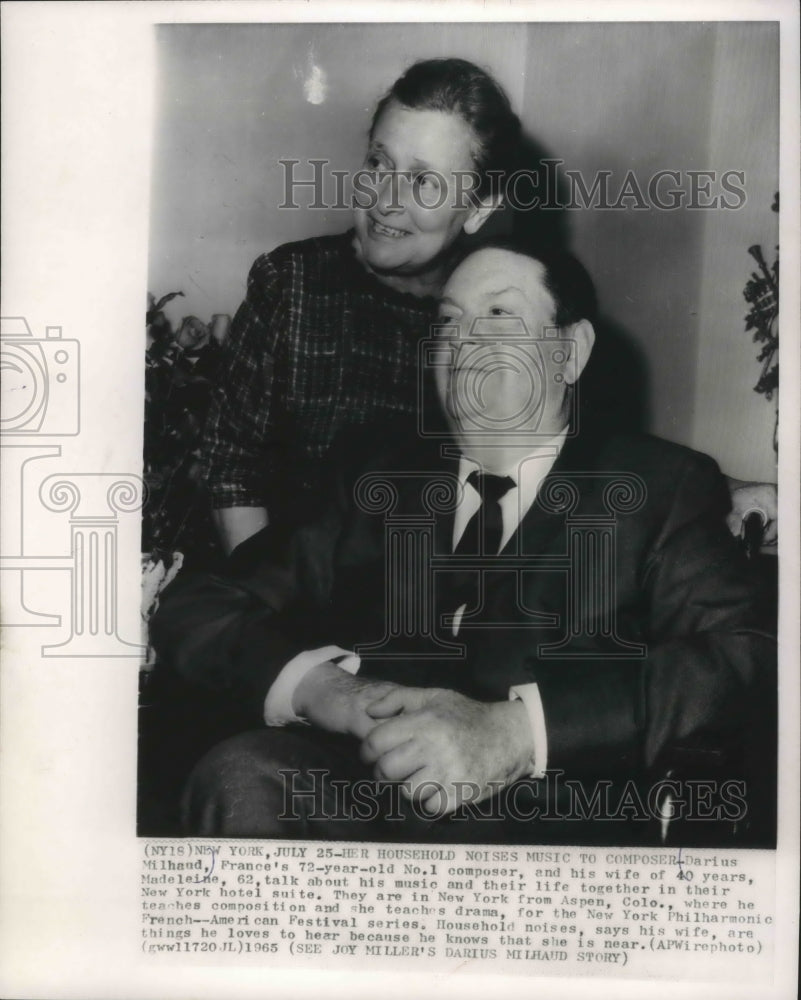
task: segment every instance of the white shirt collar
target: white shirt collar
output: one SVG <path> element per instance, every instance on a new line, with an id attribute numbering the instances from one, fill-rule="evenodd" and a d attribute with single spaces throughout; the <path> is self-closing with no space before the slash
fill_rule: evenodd
<path id="1" fill-rule="evenodd" d="M 561 451 L 567 436 L 567 426 L 559 433 L 537 445 L 531 452 L 498 474 L 511 476 L 517 485 L 505 494 L 499 502 L 501 508 L 504 528 L 500 548 L 505 546 L 536 499 L 540 485 L 549 473 Z M 481 502 L 478 492 L 466 481 L 473 470 L 483 471 L 479 463 L 461 455 L 458 474 L 463 496 L 455 512 L 453 537 L 452 541 L 455 548 L 469 520 L 479 507 Z"/>

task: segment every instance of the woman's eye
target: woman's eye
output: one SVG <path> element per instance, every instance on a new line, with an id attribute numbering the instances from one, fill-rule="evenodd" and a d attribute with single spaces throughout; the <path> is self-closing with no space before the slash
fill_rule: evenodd
<path id="1" fill-rule="evenodd" d="M 420 192 L 425 204 L 434 204 L 440 198 L 441 186 L 440 179 L 437 174 L 430 172 L 417 174 L 414 178 L 414 183 L 416 190 Z"/>

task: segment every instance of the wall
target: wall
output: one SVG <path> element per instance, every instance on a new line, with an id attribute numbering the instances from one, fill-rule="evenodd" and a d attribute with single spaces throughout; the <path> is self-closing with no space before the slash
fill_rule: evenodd
<path id="1" fill-rule="evenodd" d="M 649 377 L 648 425 L 656 433 L 714 454 L 729 472 L 740 477 L 775 478 L 771 404 L 750 390 L 759 375 L 755 349 L 742 321 L 748 308 L 741 294 L 753 262 L 746 249 L 759 240 L 771 253 L 777 237 L 776 216 L 770 210 L 778 169 L 777 29 L 772 25 L 655 24 L 608 25 L 531 25 L 528 32 L 524 117 L 528 128 L 571 169 L 580 170 L 588 185 L 599 170 L 609 170 L 612 203 L 630 168 L 647 196 L 648 180 L 661 170 L 745 171 L 746 202 L 740 209 L 675 209 L 575 210 L 568 212 L 573 247 L 595 277 L 604 313 L 644 353 Z M 727 193 L 713 182 L 710 196 Z M 667 185 L 662 184 L 660 198 L 668 205 Z M 689 195 L 692 181 L 682 183 Z"/>
<path id="2" fill-rule="evenodd" d="M 327 157 L 336 169 L 358 167 L 374 102 L 413 59 L 458 54 L 488 67 L 506 88 L 530 135 L 589 183 L 599 171 L 608 171 L 612 202 L 630 169 L 643 189 L 658 170 L 745 170 L 746 203 L 739 211 L 678 209 L 571 210 L 566 214 L 571 244 L 595 277 L 606 322 L 642 358 L 647 375 L 647 426 L 654 432 L 713 453 L 728 472 L 743 478 L 773 478 L 772 405 L 752 391 L 759 373 L 754 345 L 744 330 L 745 303 L 741 293 L 753 264 L 746 247 L 760 241 L 771 261 L 777 218 L 769 209 L 776 183 L 778 34 L 771 25 L 737 24 L 575 24 L 171 26 L 159 31 L 160 96 L 155 155 L 151 225 L 150 289 L 158 294 L 180 287 L 187 296 L 171 305 L 171 316 L 233 312 L 241 299 L 249 266 L 257 254 L 286 241 L 348 227 L 347 212 L 279 210 L 285 179 L 277 158 Z M 322 70 L 328 87 L 324 102 L 307 100 L 315 66 Z"/>
<path id="3" fill-rule="evenodd" d="M 258 254 L 285 242 L 348 229 L 351 218 L 349 211 L 295 211 L 278 209 L 285 192 L 284 172 L 277 159 L 329 158 L 333 169 L 354 170 L 362 164 L 370 118 L 376 102 L 409 64 L 419 58 L 449 54 L 488 64 L 518 108 L 521 104 L 526 38 L 517 25 L 311 25 L 168 26 L 158 32 L 159 100 L 151 220 L 150 288 L 156 295 L 178 288 L 187 296 L 172 307 L 169 315 L 233 312 L 241 300 L 249 267 Z M 303 88 L 315 65 L 323 70 L 328 85 L 324 103 L 309 103 Z M 297 167 L 298 176 L 310 176 L 312 171 Z"/>
<path id="4" fill-rule="evenodd" d="M 627 24 L 623 25 L 541 25 L 529 27 L 525 118 L 544 144 L 565 160 L 565 169 L 579 170 L 588 186 L 598 171 L 609 170 L 609 203 L 614 204 L 629 169 L 633 170 L 641 189 L 658 170 L 704 168 L 708 111 L 708 91 L 715 29 L 704 25 Z M 595 278 L 603 312 L 645 351 L 650 376 L 649 425 L 657 434 L 685 442 L 691 433 L 701 244 L 703 223 L 699 212 L 625 208 L 604 210 L 578 208 L 568 213 L 573 247 Z"/>
<path id="5" fill-rule="evenodd" d="M 755 360 L 759 348 L 744 331 L 743 319 L 749 307 L 741 295 L 745 284 L 757 265 L 746 249 L 753 244 L 760 244 L 768 265 L 773 263 L 778 236 L 778 214 L 769 210 L 778 186 L 778 26 L 767 25 L 758 28 L 742 25 L 720 33 L 716 39 L 714 80 L 709 131 L 709 161 L 717 165 L 734 164 L 746 171 L 748 200 L 740 212 L 704 213 L 705 228 L 700 267 L 702 277 L 697 346 L 697 378 L 692 432 L 689 443 L 714 455 L 727 471 L 740 478 L 775 479 L 775 455 L 772 446 L 776 404 L 753 392 L 761 367 Z"/>

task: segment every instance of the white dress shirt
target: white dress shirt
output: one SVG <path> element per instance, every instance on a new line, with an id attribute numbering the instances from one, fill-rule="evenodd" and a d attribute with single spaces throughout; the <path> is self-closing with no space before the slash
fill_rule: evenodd
<path id="1" fill-rule="evenodd" d="M 523 458 L 515 461 L 510 468 L 493 472 L 511 477 L 515 483 L 500 500 L 503 528 L 499 552 L 506 546 L 537 497 L 540 485 L 551 469 L 563 446 L 567 433 L 567 428 L 552 438 L 545 440 Z M 264 707 L 264 718 L 267 725 L 277 726 L 306 721 L 295 714 L 292 705 L 292 697 L 297 686 L 308 671 L 321 663 L 332 661 L 352 674 L 358 673 L 360 658 L 354 653 L 335 646 L 328 647 L 305 651 L 292 659 L 281 671 L 268 692 Z M 547 766 L 547 732 L 542 703 L 536 682 L 510 687 L 509 698 L 522 700 L 527 712 L 533 736 L 534 750 L 531 772 L 532 777 L 541 777 Z M 462 488 L 460 501 L 455 511 L 452 544 L 455 549 L 470 519 L 482 504 L 479 494 L 467 481 L 470 472 L 481 466 L 464 456 L 460 459 L 458 475 Z M 453 635 L 457 635 L 465 608 L 464 604 L 454 614 Z"/>

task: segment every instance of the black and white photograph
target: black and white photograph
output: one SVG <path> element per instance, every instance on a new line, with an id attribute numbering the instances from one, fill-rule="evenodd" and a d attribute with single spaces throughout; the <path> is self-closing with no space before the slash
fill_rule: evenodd
<path id="1" fill-rule="evenodd" d="M 775 23 L 645 24 L 164 25 L 157 27 L 158 77 L 146 363 L 144 551 L 155 588 L 140 735 L 140 834 L 421 842 L 775 845 L 778 309 L 778 28 Z"/>
<path id="2" fill-rule="evenodd" d="M 699 997 L 786 1000 L 797 990 L 799 731 L 799 12 L 785 0 L 640 6 L 629 3 L 165 3 L 3 3 L 2 552 L 2 652 L 0 993 L 11 998 L 111 997 L 408 996 Z"/>

